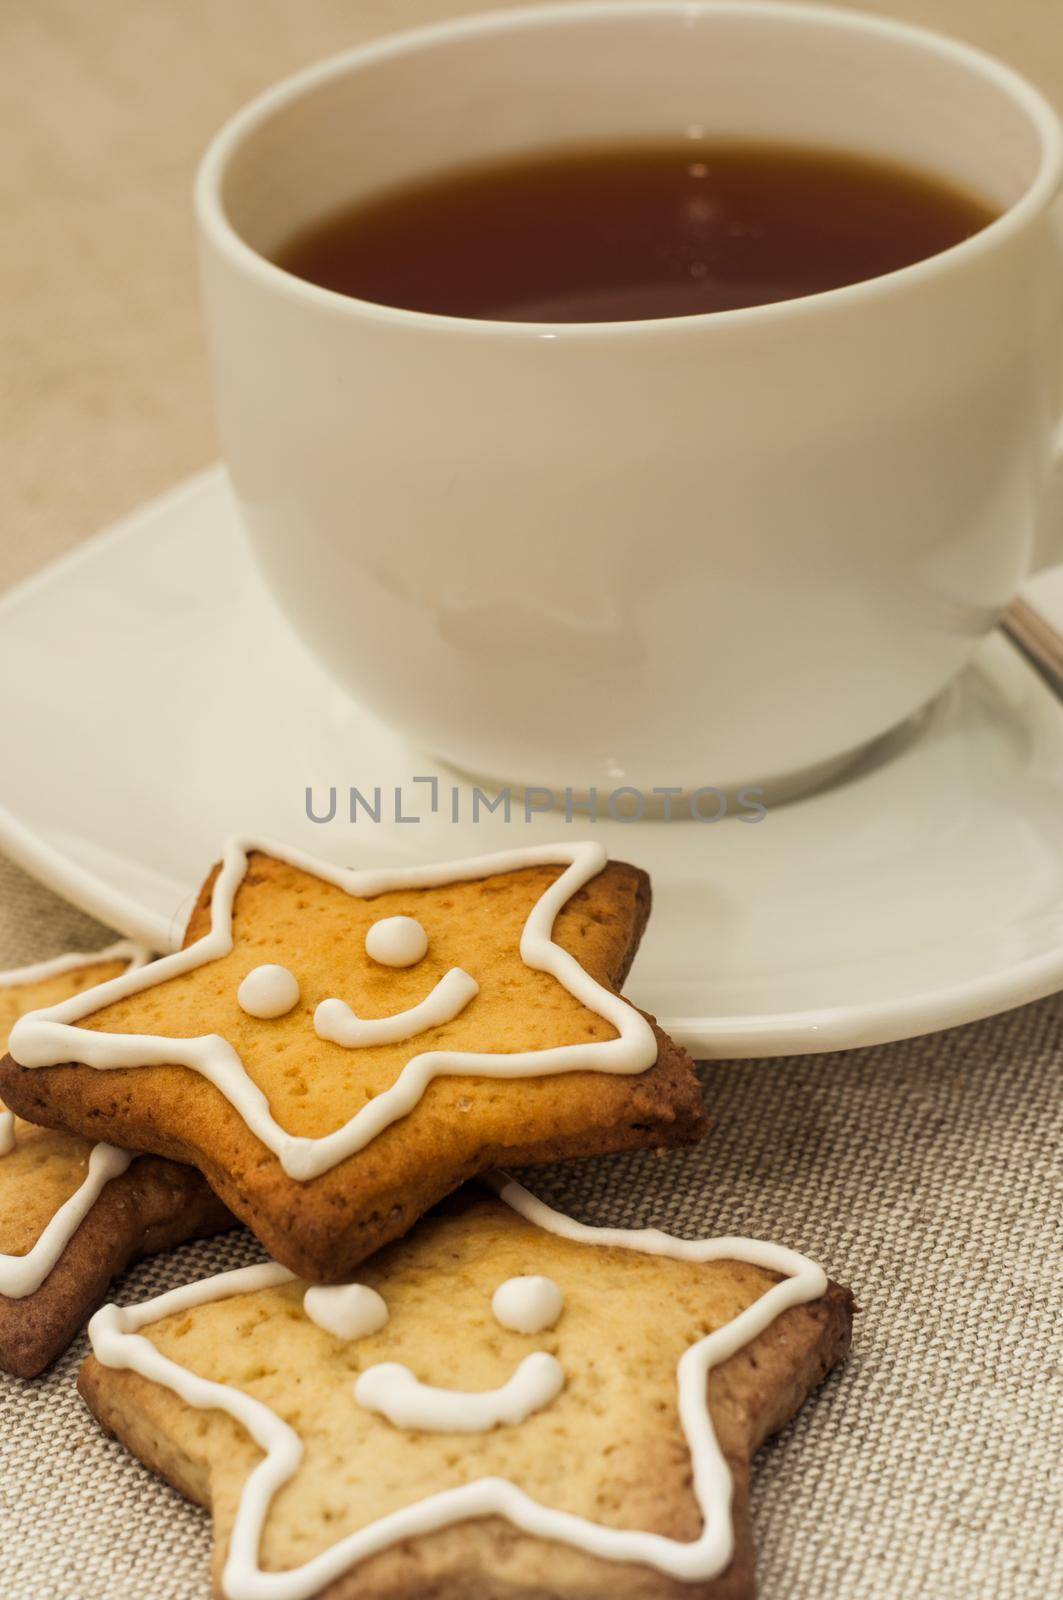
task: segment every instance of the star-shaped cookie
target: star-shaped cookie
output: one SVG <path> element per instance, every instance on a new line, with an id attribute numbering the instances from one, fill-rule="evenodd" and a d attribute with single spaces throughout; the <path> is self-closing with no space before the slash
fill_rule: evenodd
<path id="1" fill-rule="evenodd" d="M 111 1279 L 133 1259 L 230 1226 L 232 1219 L 197 1171 L 154 1157 L 139 1158 L 68 1132 L 50 1130 L 24 1122 L 0 1104 L 0 1368 L 20 1377 L 34 1377 L 61 1353 L 105 1295 Z M 123 942 L 98 953 L 66 955 L 33 967 L 0 974 L 0 1040 L 5 1040 L 16 1018 L 32 1009 L 61 1002 L 144 964 L 146 952 Z"/>
<path id="2" fill-rule="evenodd" d="M 849 1347 L 852 1299 L 814 1264 L 786 1249 L 742 1239 L 683 1241 L 658 1232 L 593 1229 L 554 1212 L 512 1182 L 500 1181 L 497 1199 L 468 1188 L 362 1267 L 357 1285 L 311 1288 L 275 1264 L 241 1269 L 130 1308 L 105 1307 L 89 1328 L 95 1353 L 82 1368 L 80 1391 L 107 1430 L 190 1498 L 213 1509 L 216 1539 L 215 1592 L 229 1600 L 503 1600 L 522 1594 L 570 1600 L 747 1600 L 753 1591 L 748 1499 L 748 1461 L 766 1436 L 781 1427 Z"/>
<path id="3" fill-rule="evenodd" d="M 492 1168 L 697 1140 L 706 1122 L 690 1058 L 618 994 L 650 910 L 648 879 L 639 869 L 613 862 L 593 843 L 546 846 L 433 867 L 355 872 L 276 847 L 233 842 L 203 889 L 180 952 L 69 1005 L 22 1019 L 0 1071 L 0 1096 L 33 1119 L 193 1163 L 278 1260 L 316 1282 L 336 1281 L 467 1178 Z"/>

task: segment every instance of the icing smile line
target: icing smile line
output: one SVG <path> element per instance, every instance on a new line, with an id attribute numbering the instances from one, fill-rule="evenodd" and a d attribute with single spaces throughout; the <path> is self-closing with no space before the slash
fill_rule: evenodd
<path id="1" fill-rule="evenodd" d="M 380 1363 L 365 1369 L 355 1384 L 355 1399 L 366 1409 L 383 1416 L 396 1427 L 412 1431 L 483 1433 L 502 1424 L 518 1425 L 553 1401 L 565 1385 L 564 1369 L 554 1356 L 541 1351 L 526 1356 L 505 1384 L 486 1391 L 471 1392 L 435 1387 L 421 1382 L 409 1368 L 399 1363 Z"/>
<path id="2" fill-rule="evenodd" d="M 461 968 L 452 968 L 438 981 L 425 999 L 408 1009 L 382 1018 L 362 1019 L 342 1000 L 331 998 L 320 1002 L 314 1013 L 314 1030 L 323 1039 L 347 1048 L 397 1043 L 453 1020 L 480 991 L 477 982 Z"/>
<path id="3" fill-rule="evenodd" d="M 657 1060 L 657 1042 L 651 1025 L 634 1007 L 593 978 L 572 955 L 552 940 L 555 919 L 570 899 L 608 864 L 604 847 L 592 842 L 536 846 L 427 867 L 357 870 L 336 867 L 295 850 L 262 841 L 235 839 L 228 842 L 211 896 L 211 931 L 188 947 L 49 1008 L 27 1014 L 13 1025 L 9 1053 L 24 1068 L 41 1068 L 74 1062 L 95 1069 L 184 1065 L 214 1084 L 294 1181 L 309 1182 L 370 1143 L 387 1126 L 412 1112 L 434 1077 L 479 1076 L 501 1079 L 538 1077 L 583 1070 L 630 1075 L 645 1072 Z M 578 1002 L 614 1027 L 616 1038 L 513 1053 L 453 1051 L 427 1051 L 410 1058 L 392 1086 L 369 1101 L 343 1126 L 317 1139 L 289 1134 L 272 1116 L 267 1098 L 251 1078 L 233 1045 L 216 1033 L 193 1038 L 107 1033 L 75 1026 L 89 1014 L 230 954 L 234 947 L 232 924 L 235 898 L 255 849 L 349 893 L 367 899 L 395 890 L 438 887 L 538 865 L 565 866 L 532 907 L 521 933 L 519 951 L 525 966 L 551 974 Z"/>
<path id="4" fill-rule="evenodd" d="M 691 1262 L 739 1260 L 776 1272 L 782 1279 L 733 1319 L 693 1343 L 680 1358 L 676 1369 L 679 1420 L 691 1458 L 693 1491 L 703 1520 L 700 1535 L 686 1543 L 657 1533 L 612 1527 L 538 1503 L 508 1479 L 487 1476 L 425 1497 L 356 1530 L 297 1568 L 265 1572 L 258 1566 L 262 1535 L 275 1495 L 297 1474 L 305 1451 L 298 1433 L 269 1407 L 239 1389 L 202 1378 L 162 1354 L 140 1331 L 158 1320 L 210 1302 L 291 1282 L 295 1275 L 274 1263 L 246 1267 L 176 1289 L 134 1306 L 105 1305 L 91 1320 L 88 1333 L 96 1356 L 104 1366 L 130 1369 L 170 1390 L 192 1408 L 224 1411 L 247 1430 L 264 1455 L 243 1485 L 221 1582 L 225 1600 L 309 1600 L 359 1562 L 399 1543 L 463 1521 L 499 1515 L 529 1535 L 569 1545 L 609 1561 L 642 1563 L 684 1582 L 713 1578 L 725 1569 L 733 1555 L 732 1477 L 714 1430 L 707 1402 L 708 1373 L 764 1331 L 787 1308 L 821 1298 L 828 1286 L 826 1275 L 814 1262 L 784 1247 L 743 1238 L 680 1239 L 654 1229 L 593 1228 L 554 1211 L 512 1180 L 492 1179 L 500 1198 L 533 1225 L 574 1242 L 624 1249 Z"/>

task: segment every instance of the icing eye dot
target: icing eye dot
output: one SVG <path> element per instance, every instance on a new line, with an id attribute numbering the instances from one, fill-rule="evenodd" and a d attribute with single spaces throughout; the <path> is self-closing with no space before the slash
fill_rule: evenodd
<path id="1" fill-rule="evenodd" d="M 252 969 L 239 985 L 237 992 L 238 1003 L 247 1014 L 260 1019 L 273 1019 L 284 1015 L 296 1005 L 300 997 L 299 985 L 295 977 L 286 967 L 275 964 L 263 964 Z"/>
<path id="2" fill-rule="evenodd" d="M 351 1340 L 365 1337 L 380 1330 L 389 1320 L 388 1307 L 382 1296 L 370 1286 L 355 1283 L 344 1285 L 311 1287 L 305 1293 L 303 1303 L 305 1313 L 317 1326 L 343 1340 Z"/>
<path id="3" fill-rule="evenodd" d="M 563 1292 L 553 1279 L 543 1276 L 514 1276 L 499 1285 L 492 1298 L 492 1310 L 497 1321 L 505 1328 L 525 1334 L 534 1334 L 551 1327 L 559 1320 L 564 1304 Z"/>
<path id="4" fill-rule="evenodd" d="M 370 958 L 382 965 L 397 968 L 409 967 L 422 959 L 428 950 L 428 936 L 422 925 L 414 918 L 400 915 L 381 919 L 373 924 L 366 933 L 365 948 Z"/>

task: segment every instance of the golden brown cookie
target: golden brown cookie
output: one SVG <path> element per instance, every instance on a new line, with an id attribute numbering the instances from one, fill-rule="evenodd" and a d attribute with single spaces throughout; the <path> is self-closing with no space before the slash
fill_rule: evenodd
<path id="1" fill-rule="evenodd" d="M 21 1377 L 34 1377 L 59 1355 L 103 1298 L 113 1277 L 134 1259 L 232 1225 L 232 1218 L 194 1169 L 153 1157 L 132 1160 L 119 1151 L 93 1156 L 93 1143 L 75 1134 L 39 1127 L 15 1118 L 0 1105 L 0 1368 Z M 15 1019 L 33 1009 L 57 1003 L 118 975 L 145 958 L 135 947 L 122 944 L 100 954 L 68 956 L 0 976 L 0 1038 L 5 1040 Z"/>
<path id="2" fill-rule="evenodd" d="M 852 1298 L 811 1263 L 785 1250 L 741 1240 L 692 1242 L 581 1227 L 507 1183 L 499 1199 L 466 1189 L 361 1268 L 358 1289 L 314 1289 L 271 1265 L 225 1274 L 138 1308 L 105 1307 L 90 1327 L 95 1353 L 82 1368 L 80 1391 L 106 1429 L 189 1498 L 214 1510 L 216 1594 L 248 1600 L 258 1571 L 270 1573 L 274 1600 L 297 1594 L 343 1600 L 503 1600 L 532 1595 L 538 1600 L 748 1600 L 754 1589 L 747 1479 L 750 1457 L 845 1354 L 851 1336 Z"/>
<path id="3" fill-rule="evenodd" d="M 184 952 L 158 963 L 123 996 L 109 995 L 14 1034 L 10 1057 L 0 1067 L 0 1094 L 32 1119 L 194 1164 L 279 1261 L 317 1282 L 337 1281 L 466 1179 L 491 1168 L 696 1141 L 707 1126 L 691 1062 L 686 1054 L 617 994 L 649 915 L 649 879 L 635 867 L 607 862 L 595 845 L 560 846 L 432 868 L 354 874 L 291 853 L 233 845 L 205 885 L 189 923 Z"/>

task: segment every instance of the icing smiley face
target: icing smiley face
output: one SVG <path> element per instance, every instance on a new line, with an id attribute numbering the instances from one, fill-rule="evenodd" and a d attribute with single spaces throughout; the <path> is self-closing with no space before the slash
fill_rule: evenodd
<path id="1" fill-rule="evenodd" d="M 408 1367 L 396 1362 L 374 1363 L 356 1380 L 355 1397 L 361 1406 L 388 1419 L 394 1426 L 413 1431 L 474 1433 L 487 1431 L 502 1424 L 517 1425 L 549 1404 L 564 1389 L 565 1375 L 561 1363 L 551 1354 L 539 1351 L 525 1356 L 505 1383 L 477 1392 L 435 1386 L 421 1381 Z M 310 1287 L 303 1296 L 303 1310 L 310 1320 L 337 1339 L 352 1341 L 375 1335 L 389 1322 L 388 1305 L 380 1293 L 365 1284 Z M 530 1275 L 509 1278 L 499 1285 L 492 1298 L 492 1312 L 501 1327 L 526 1334 L 538 1333 L 554 1326 L 562 1314 L 564 1298 L 561 1288 L 549 1277 Z"/>
<path id="2" fill-rule="evenodd" d="M 398 1043 L 455 1018 L 478 992 L 478 983 L 458 967 L 447 972 L 424 999 L 413 1006 L 380 1018 L 362 1019 L 342 1000 L 331 998 L 320 1001 L 314 1012 L 314 1029 L 321 1039 L 349 1048 Z M 271 963 L 256 966 L 244 977 L 237 990 L 237 1003 L 246 1014 L 260 1020 L 275 1020 L 290 1013 L 300 1000 L 300 982 L 286 966 Z M 412 966 L 422 959 L 428 948 L 428 937 L 420 923 L 407 916 L 395 916 L 372 924 L 365 938 L 366 952 L 380 964 L 396 968 Z"/>
<path id="3" fill-rule="evenodd" d="M 564 1368 L 554 1355 L 540 1351 L 524 1356 L 509 1380 L 493 1388 L 476 1392 L 437 1387 L 423 1382 L 407 1367 L 399 1363 L 381 1363 L 368 1367 L 356 1382 L 355 1395 L 360 1405 L 387 1418 L 394 1426 L 413 1431 L 477 1433 L 505 1424 L 517 1425 L 545 1407 L 559 1395 L 565 1384 Z M 501 1283 L 492 1297 L 492 1312 L 501 1327 L 526 1334 L 539 1333 L 556 1325 L 565 1304 L 562 1289 L 548 1276 L 515 1276 Z"/>

